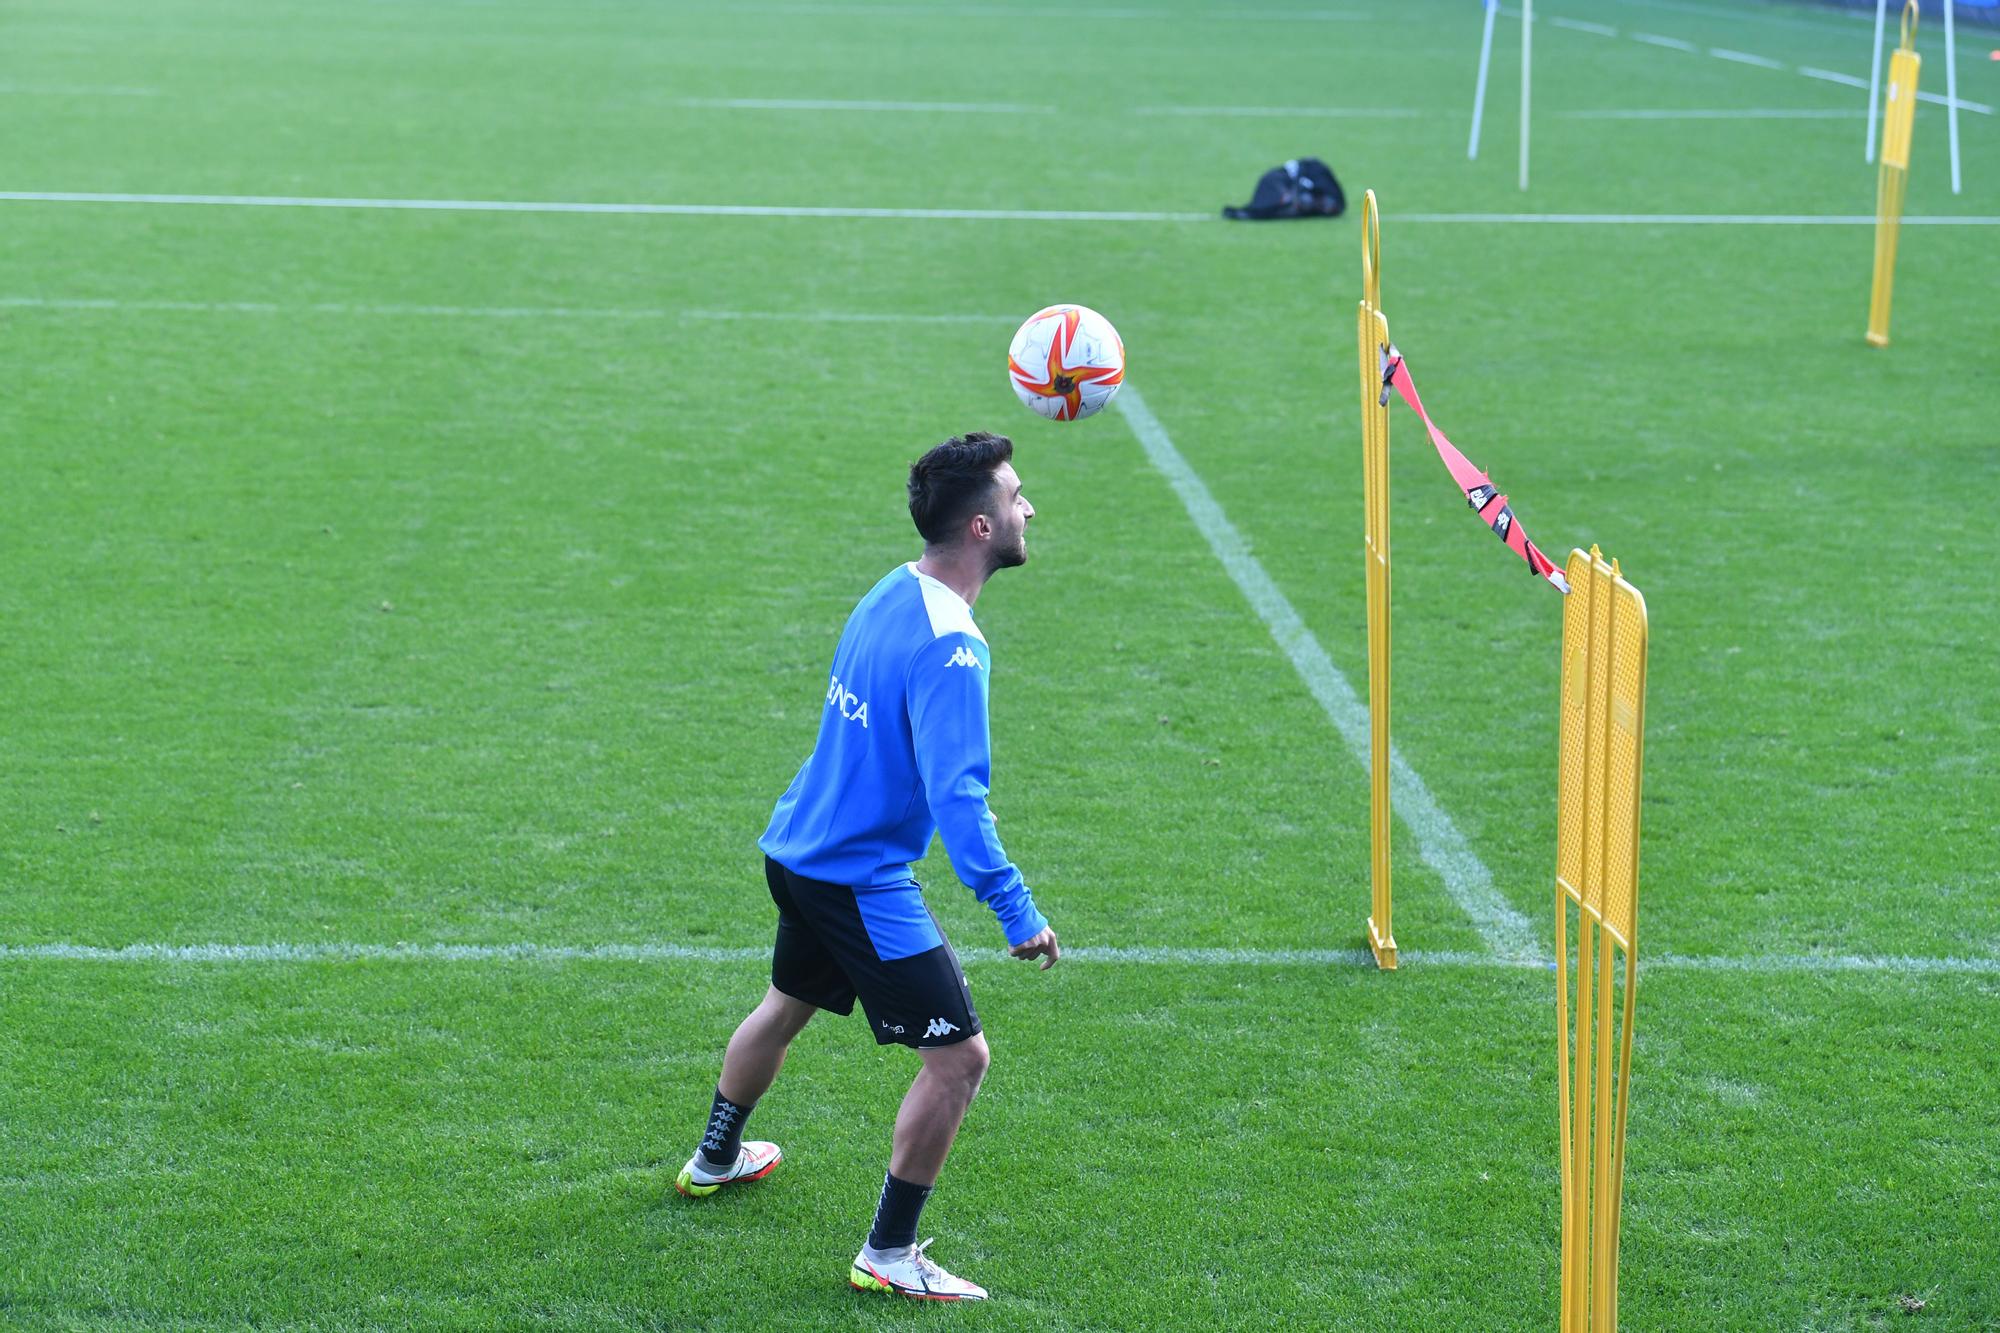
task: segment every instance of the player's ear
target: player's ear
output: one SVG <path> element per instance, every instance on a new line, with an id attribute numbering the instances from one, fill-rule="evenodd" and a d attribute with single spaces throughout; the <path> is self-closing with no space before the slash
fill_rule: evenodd
<path id="1" fill-rule="evenodd" d="M 985 540 L 991 538 L 993 531 L 992 520 L 986 514 L 976 514 L 971 521 L 971 533 L 977 540 Z"/>

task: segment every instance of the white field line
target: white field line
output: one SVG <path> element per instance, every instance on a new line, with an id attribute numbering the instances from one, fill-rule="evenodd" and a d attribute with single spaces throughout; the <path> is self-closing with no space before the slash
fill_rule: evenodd
<path id="1" fill-rule="evenodd" d="M 1869 88 L 1868 82 L 1858 77 L 1817 68 L 1801 66 L 1798 72 L 1809 77 L 1857 88 Z M 1957 99 L 1955 103 L 1958 109 L 1990 116 L 1995 114 L 1995 109 L 1992 105 L 1966 99 Z M 1954 105 L 1954 99 L 1948 96 L 1921 90 L 1917 93 L 1918 101 L 1948 107 Z"/>
<path id="2" fill-rule="evenodd" d="M 1000 103 L 754 98 L 678 98 L 670 104 L 692 109 L 1023 115 L 1055 115 L 1062 109 L 1054 106 Z M 1143 116 L 1274 118 L 1390 119 L 1422 117 L 1426 112 L 1409 108 L 1337 107 L 1170 106 L 1133 108 L 1128 114 Z M 150 88 L 77 85 L 37 85 L 0 82 L 0 96 L 34 96 L 143 98 L 160 96 L 160 90 Z M 1711 47 L 1707 53 L 1721 59 L 1780 70 L 1790 68 L 1781 62 L 1746 53 Z M 1550 20 L 1558 27 L 1615 37 L 1618 30 L 1597 24 L 1560 18 Z M 1798 71 L 1812 77 L 1865 88 L 1865 82 L 1848 75 L 1803 67 Z M 1677 49 L 1696 50 L 1694 46 L 1676 39 L 1637 34 L 1634 38 Z M 1919 91 L 1918 99 L 1949 107 L 1954 100 L 1951 96 Z M 1986 104 L 1960 99 L 1959 108 L 1992 115 L 1995 109 Z"/>
<path id="3" fill-rule="evenodd" d="M 0 309 L 91 312 L 142 312 L 243 314 L 260 316 L 309 314 L 314 315 L 423 318 L 428 317 L 510 320 L 524 319 L 721 322 L 752 321 L 852 324 L 1001 324 L 1010 316 L 966 313 L 906 314 L 836 311 L 765 311 L 654 307 L 466 306 L 407 304 L 323 303 L 284 304 L 258 301 L 217 302 L 176 300 L 0 296 Z"/>
<path id="4" fill-rule="evenodd" d="M 163 964 L 298 964 L 368 962 L 464 963 L 515 962 L 763 963 L 770 957 L 769 946 L 731 947 L 654 943 L 579 945 L 536 944 L 288 943 L 187 945 L 142 943 L 113 947 L 60 943 L 0 946 L 0 964 L 44 961 L 61 962 Z M 1806 975 L 1883 974 L 1911 976 L 2000 975 L 2000 958 L 1809 954 L 1753 955 L 1670 955 L 1641 959 L 1640 972 L 1673 971 Z M 1366 949 L 1287 949 L 1086 946 L 1064 949 L 1065 964 L 1207 967 L 1331 966 L 1375 970 L 1373 958 Z M 1553 971 L 1547 960 L 1460 951 L 1409 950 L 1398 955 L 1407 966 Z M 963 950 L 960 960 L 969 966 L 996 966 L 1019 961 L 996 949 Z"/>
<path id="5" fill-rule="evenodd" d="M 496 213 L 915 220 L 1150 223 L 1213 223 L 1221 220 L 1219 213 L 1100 211 L 934 209 L 820 206 L 724 205 L 421 199 L 0 191 L 0 202 L 153 206 L 274 207 L 408 211 L 461 211 Z M 1417 213 L 1396 215 L 1398 221 L 1449 224 L 1669 225 L 1876 225 L 1874 215 Z M 1902 225 L 2000 226 L 2000 218 L 1969 215 L 1905 216 Z"/>
<path id="6" fill-rule="evenodd" d="M 1788 68 L 1783 62 L 1762 56 L 1728 49 L 1711 47 L 1707 49 L 1709 55 L 1715 58 L 1758 67 L 1782 71 Z"/>
<path id="7" fill-rule="evenodd" d="M 1855 76 L 1813 67 L 1799 66 L 1797 72 L 1807 77 L 1861 89 L 1869 88 L 1868 81 Z M 1967 99 L 1957 99 L 1955 103 L 1958 109 L 1989 116 L 1995 115 L 1995 106 Z M 1949 107 L 1953 105 L 1953 99 L 1944 95 L 1920 90 L 1917 94 L 1918 101 Z"/>
<path id="8" fill-rule="evenodd" d="M 1793 214 L 1750 215 L 1726 214 L 1574 214 L 1476 213 L 1454 214 L 1417 213 L 1394 215 L 1398 223 L 1476 224 L 1481 225 L 1647 225 L 1782 226 L 1801 225 L 1874 227 L 1878 223 L 1874 215 L 1815 215 Z M 2000 226 L 2000 216 L 1956 215 L 1927 215 L 1902 218 L 1901 225 L 1968 226 L 1981 227 Z"/>
<path id="9" fill-rule="evenodd" d="M 1136 108 L 1130 114 L 1154 117 L 1277 118 L 1387 119 L 1413 118 L 1425 115 L 1421 110 L 1402 108 L 1351 107 L 1200 106 L 1151 106 Z"/>
<path id="10" fill-rule="evenodd" d="M 1617 109 L 1575 110 L 1556 113 L 1557 118 L 1584 120 L 1674 121 L 1691 120 L 1811 120 L 1860 119 L 1868 114 L 1862 109 L 1800 109 L 1778 108 L 1714 109 L 1682 108 L 1678 109 Z"/>
<path id="11" fill-rule="evenodd" d="M 1647 32 L 1633 31 L 1628 34 L 1633 41 L 1659 48 L 1707 56 L 1734 63 L 1775 70 L 1795 72 L 1808 78 L 1864 89 L 1869 87 L 1868 81 L 1855 76 L 1810 66 L 1794 66 L 1769 57 L 1727 48 L 1702 47 L 1686 39 Z M 1616 36 L 1619 30 L 1607 26 L 1570 19 L 1552 18 L 1547 21 L 1558 27 L 1603 36 Z M 1957 98 L 1956 108 L 1990 116 L 1996 114 L 1993 105 Z M 1954 105 L 1954 97 L 1919 90 L 1918 100 L 1948 106 Z M 1499 13 L 1518 20 L 1521 16 L 1520 9 L 1502 6 Z M 1721 13 L 1725 11 L 1692 11 Z"/>
<path id="12" fill-rule="evenodd" d="M 1853 14 L 1840 10 L 1823 11 L 1831 23 L 1819 22 L 1805 15 L 1793 16 L 1778 12 L 1780 7 L 1765 5 L 1740 5 L 1730 8 L 1680 2 L 1676 0 L 1623 0 L 1625 4 L 1637 5 L 1645 8 L 1729 19 L 1733 22 L 1740 22 L 1746 18 L 1812 30 L 1824 35 L 1839 25 L 1839 20 L 1849 18 L 1865 21 L 1865 15 Z"/>
<path id="13" fill-rule="evenodd" d="M 1990 116 L 1995 114 L 1995 108 L 1991 105 L 1965 99 L 1957 99 L 1955 105 L 1959 109 Z M 1953 105 L 1953 99 L 1948 95 L 1932 93 L 1920 90 L 1917 94 L 1917 101 L 1948 107 Z"/>
<path id="14" fill-rule="evenodd" d="M 1112 401 L 1125 417 L 1155 468 L 1166 478 L 1220 562 L 1264 623 L 1365 770 L 1370 760 L 1369 721 L 1365 704 L 1255 556 L 1193 468 L 1188 464 L 1134 386 L 1128 383 Z M 1449 894 L 1473 923 L 1490 952 L 1506 958 L 1536 958 L 1540 936 L 1495 888 L 1491 875 L 1415 771 L 1392 746 L 1390 762 L 1391 806 L 1415 836 L 1422 859 L 1440 876 Z"/>

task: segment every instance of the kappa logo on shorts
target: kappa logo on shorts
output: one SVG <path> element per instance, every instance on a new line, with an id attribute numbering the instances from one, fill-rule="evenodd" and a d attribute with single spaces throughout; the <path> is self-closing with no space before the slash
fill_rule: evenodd
<path id="1" fill-rule="evenodd" d="M 976 654 L 961 645 L 954 652 L 952 656 L 945 664 L 947 668 L 955 666 L 963 666 L 980 670 L 981 664 Z"/>
<path id="2" fill-rule="evenodd" d="M 932 1019 L 924 1035 L 926 1039 L 944 1036 L 959 1030 L 958 1026 L 941 1017 Z"/>

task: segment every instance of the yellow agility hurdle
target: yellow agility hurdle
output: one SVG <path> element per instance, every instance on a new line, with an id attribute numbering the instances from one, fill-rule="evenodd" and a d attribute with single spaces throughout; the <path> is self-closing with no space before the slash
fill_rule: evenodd
<path id="1" fill-rule="evenodd" d="M 1913 123 L 1921 61 L 1912 44 L 1918 17 L 1916 0 L 1908 0 L 1902 13 L 1900 47 L 1891 55 L 1878 174 L 1878 212 L 1874 267 L 1867 341 L 1874 346 L 1887 346 L 1897 248 L 1906 192 Z"/>
<path id="2" fill-rule="evenodd" d="M 1557 998 L 1562 1221 L 1562 1333 L 1614 1333 L 1617 1321 L 1618 1238 L 1636 984 L 1636 933 L 1641 773 L 1648 619 L 1643 598 L 1595 548 L 1569 556 L 1561 667 L 1559 796 L 1555 942 Z M 1572 1033 L 1569 924 L 1573 902 L 1577 921 Z M 1614 998 L 1622 975 L 1622 1022 Z"/>
<path id="3" fill-rule="evenodd" d="M 1392 971 L 1397 965 L 1391 913 L 1389 755 L 1390 644 L 1389 445 L 1388 391 L 1384 385 L 1390 345 L 1387 321 L 1380 308 L 1380 259 L 1379 218 L 1374 191 L 1368 190 L 1363 198 L 1363 295 L 1359 308 L 1359 364 L 1364 456 L 1364 528 L 1369 656 L 1368 687 L 1370 734 L 1371 822 L 1371 906 L 1367 937 L 1379 968 Z"/>

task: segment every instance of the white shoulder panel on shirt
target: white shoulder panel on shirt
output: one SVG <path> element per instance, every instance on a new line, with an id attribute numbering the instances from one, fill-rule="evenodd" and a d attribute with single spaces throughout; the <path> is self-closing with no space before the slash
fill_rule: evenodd
<path id="1" fill-rule="evenodd" d="M 917 580 L 934 637 L 941 637 L 953 633 L 966 633 L 985 644 L 985 637 L 974 621 L 970 607 L 960 596 L 940 581 L 919 571 L 913 561 L 905 566 Z"/>

